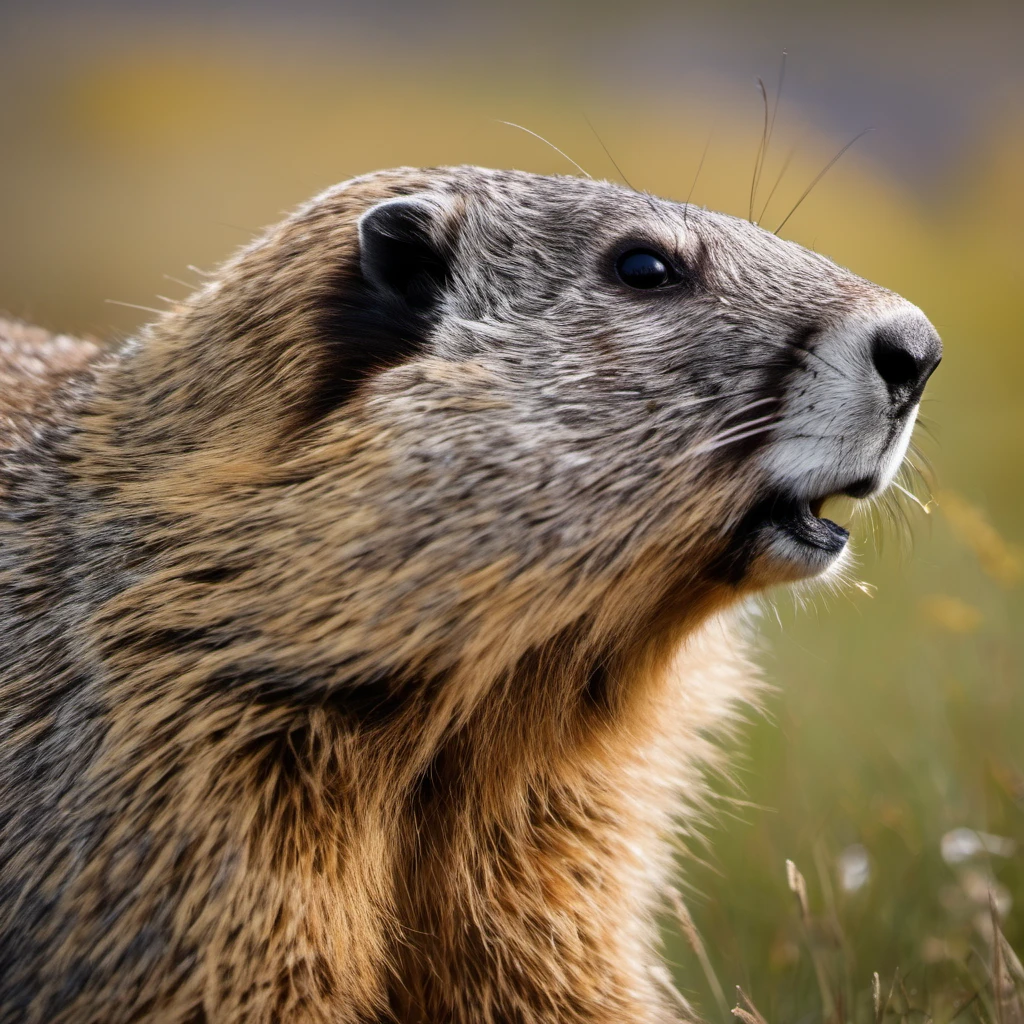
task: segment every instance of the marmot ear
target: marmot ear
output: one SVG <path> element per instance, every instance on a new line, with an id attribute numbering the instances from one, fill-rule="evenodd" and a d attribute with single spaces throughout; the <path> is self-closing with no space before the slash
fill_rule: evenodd
<path id="1" fill-rule="evenodd" d="M 382 202 L 364 213 L 358 223 L 361 271 L 365 280 L 373 286 L 397 296 L 416 310 L 427 311 L 437 303 L 450 277 L 450 253 L 439 222 L 442 214 L 439 204 L 424 198 L 398 198 Z"/>

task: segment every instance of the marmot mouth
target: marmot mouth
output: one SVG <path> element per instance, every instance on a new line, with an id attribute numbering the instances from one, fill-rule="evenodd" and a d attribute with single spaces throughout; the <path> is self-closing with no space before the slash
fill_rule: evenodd
<path id="1" fill-rule="evenodd" d="M 844 548 L 849 538 L 849 531 L 832 520 L 820 516 L 826 500 L 833 495 L 825 495 L 812 500 L 777 497 L 764 504 L 761 520 L 762 525 L 783 531 L 790 537 L 802 544 L 817 549 L 830 555 L 838 555 Z"/>
<path id="2" fill-rule="evenodd" d="M 825 504 L 833 499 L 862 499 L 878 491 L 878 481 L 873 477 L 863 477 L 840 489 L 835 489 L 814 497 L 796 497 L 781 491 L 763 499 L 747 517 L 747 530 L 752 533 L 769 531 L 778 534 L 780 533 L 804 547 L 814 549 L 823 555 L 833 558 L 842 552 L 850 536 L 849 529 L 821 515 Z"/>
<path id="3" fill-rule="evenodd" d="M 860 478 L 846 486 L 834 486 L 824 493 L 797 495 L 785 488 L 770 492 L 748 511 L 734 531 L 732 544 L 723 562 L 723 576 L 736 583 L 746 579 L 765 584 L 792 582 L 822 574 L 837 562 L 845 549 L 851 534 L 847 528 L 821 514 L 833 499 L 840 499 L 839 514 L 845 519 L 847 510 L 842 506 L 842 499 L 862 499 L 880 491 L 880 480 L 875 476 Z"/>
<path id="4" fill-rule="evenodd" d="M 768 495 L 748 512 L 734 533 L 732 546 L 722 566 L 722 574 L 735 584 L 749 578 L 762 583 L 790 582 L 821 574 L 837 561 L 844 550 L 850 535 L 848 529 L 821 515 L 826 502 L 842 492 L 831 492 L 815 497 L 798 497 L 782 492 Z"/>

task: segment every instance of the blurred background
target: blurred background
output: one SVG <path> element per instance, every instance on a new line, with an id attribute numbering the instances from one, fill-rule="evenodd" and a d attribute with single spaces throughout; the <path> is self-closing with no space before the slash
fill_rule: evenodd
<path id="1" fill-rule="evenodd" d="M 128 334 L 151 314 L 111 302 L 158 308 L 197 280 L 189 266 L 210 268 L 289 208 L 337 180 L 380 167 L 468 162 L 571 174 L 574 167 L 542 142 L 499 121 L 513 121 L 549 139 L 595 176 L 626 176 L 633 186 L 747 217 L 763 116 L 759 76 L 774 101 L 783 50 L 789 51 L 781 101 L 754 208 L 754 218 L 774 229 L 833 155 L 864 128 L 873 127 L 820 182 L 787 222 L 783 233 L 919 303 L 944 335 L 947 356 L 930 389 L 918 438 L 935 478 L 912 484 L 928 511 L 904 501 L 909 530 L 858 528 L 862 589 L 797 605 L 786 596 L 765 617 L 763 664 L 776 690 L 744 730 L 732 778 L 719 780 L 722 808 L 687 867 L 683 893 L 700 939 L 666 918 L 666 950 L 680 988 L 709 1019 L 723 1020 L 740 983 L 770 1022 L 876 1018 L 870 989 L 877 970 L 888 1016 L 972 1019 L 985 1014 L 991 891 L 1010 943 L 1024 947 L 1024 626 L 1022 594 L 1024 381 L 1024 10 L 1018 5 L 862 2 L 852 5 L 673 2 L 485 5 L 392 0 L 380 3 L 37 0 L 0 8 L 0 309 L 57 330 L 114 338 Z M 806 879 L 807 910 L 791 889 L 787 858 Z"/>

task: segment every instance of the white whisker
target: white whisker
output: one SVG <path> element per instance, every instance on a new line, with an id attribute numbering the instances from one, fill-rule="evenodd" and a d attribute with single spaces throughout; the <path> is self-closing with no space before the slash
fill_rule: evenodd
<path id="1" fill-rule="evenodd" d="M 142 305 L 110 299 L 104 299 L 105 303 L 153 313 L 159 315 L 163 315 L 168 311 Z"/>
<path id="2" fill-rule="evenodd" d="M 690 399 L 673 406 L 675 410 L 686 409 L 695 406 L 723 400 L 723 395 L 717 394 Z M 727 418 L 739 415 L 756 407 L 779 400 L 775 397 L 768 397 L 755 400 L 726 414 Z"/>
<path id="3" fill-rule="evenodd" d="M 712 435 L 703 443 L 708 444 L 722 440 L 735 433 L 740 432 L 771 420 L 778 420 L 778 413 L 769 413 L 726 428 L 717 433 Z"/>
<path id="4" fill-rule="evenodd" d="M 913 493 L 896 481 L 892 481 L 892 486 L 901 492 L 907 497 L 921 508 L 925 514 L 930 514 L 932 502 L 924 503 Z"/>
<path id="5" fill-rule="evenodd" d="M 703 454 L 732 443 L 752 437 L 765 432 L 771 429 L 775 426 L 775 422 L 768 423 L 749 431 L 732 436 L 718 439 L 707 443 L 691 450 L 688 454 L 693 455 Z"/>
<path id="6" fill-rule="evenodd" d="M 511 122 L 499 119 L 498 122 L 505 125 L 516 128 L 529 134 L 547 145 L 571 164 L 587 178 L 593 180 L 593 176 L 591 175 L 561 149 L 539 134 L 521 125 Z"/>
<path id="7" fill-rule="evenodd" d="M 770 403 L 777 403 L 779 399 L 773 396 L 760 399 L 750 402 L 745 405 L 733 410 L 727 414 L 728 418 L 739 415 L 759 406 Z"/>

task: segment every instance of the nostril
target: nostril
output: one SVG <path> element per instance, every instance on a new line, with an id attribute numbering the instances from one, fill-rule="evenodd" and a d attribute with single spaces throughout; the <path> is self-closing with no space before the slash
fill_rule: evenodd
<path id="1" fill-rule="evenodd" d="M 902 388 L 915 384 L 920 376 L 919 362 L 912 353 L 885 340 L 876 335 L 872 356 L 875 367 L 884 381 L 892 388 Z"/>
<path id="2" fill-rule="evenodd" d="M 874 367 L 892 392 L 919 393 L 941 358 L 941 344 L 930 324 L 890 324 L 878 329 L 873 336 L 871 354 Z"/>

